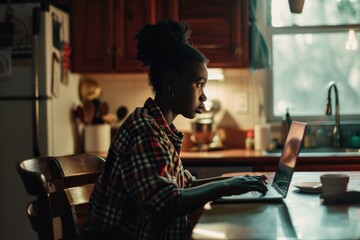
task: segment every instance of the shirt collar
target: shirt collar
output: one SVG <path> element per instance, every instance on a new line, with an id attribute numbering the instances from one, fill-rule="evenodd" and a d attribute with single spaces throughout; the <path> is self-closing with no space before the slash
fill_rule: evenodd
<path id="1" fill-rule="evenodd" d="M 163 114 L 158 106 L 154 100 L 150 97 L 145 101 L 144 108 L 148 109 L 150 115 L 154 117 L 156 121 L 159 125 L 166 133 L 171 139 L 176 141 L 177 143 L 179 140 L 181 145 L 183 137 L 183 132 L 178 131 L 174 124 L 172 124 L 169 126 L 165 119 Z"/>

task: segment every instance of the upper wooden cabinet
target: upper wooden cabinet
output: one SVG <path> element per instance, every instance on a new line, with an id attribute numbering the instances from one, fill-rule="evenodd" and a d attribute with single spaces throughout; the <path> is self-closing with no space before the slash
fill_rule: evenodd
<path id="1" fill-rule="evenodd" d="M 209 67 L 246 67 L 248 63 L 248 0 L 127 0 L 77 0 L 72 2 L 71 9 L 71 33 L 72 55 L 72 71 L 80 73 L 140 72 L 144 71 L 136 60 L 136 42 L 134 38 L 137 32 L 147 23 L 154 23 L 161 19 L 169 18 L 186 22 L 191 26 L 192 34 L 190 38 L 191 42 L 210 59 Z"/>
<path id="2" fill-rule="evenodd" d="M 143 25 L 155 22 L 154 5 L 154 1 L 144 0 L 78 0 L 72 1 L 71 12 L 71 32 L 72 54 L 72 71 L 80 73 L 97 73 L 120 72 L 136 72 L 143 71 L 136 59 L 136 43 L 134 37 Z"/>
<path id="3" fill-rule="evenodd" d="M 249 0 L 164 0 L 162 4 L 163 17 L 183 21 L 189 24 L 192 30 L 190 41 L 210 60 L 209 67 L 236 68 L 248 67 L 248 32 L 249 4 Z"/>
<path id="4" fill-rule="evenodd" d="M 152 23 L 152 24 L 156 22 L 155 7 L 155 0 L 116 0 L 118 6 L 115 13 L 115 47 L 116 45 L 115 54 L 115 63 L 114 63 L 116 71 L 123 72 L 135 72 L 144 71 L 140 64 L 136 59 L 137 49 L 136 44 L 135 37 L 139 30 L 146 24 Z"/>
<path id="5" fill-rule="evenodd" d="M 71 30 L 72 60 L 72 71 L 75 72 L 85 73 L 98 72 L 109 72 L 113 70 L 113 65 L 114 37 L 114 8 L 115 4 L 113 1 L 91 0 L 78 0 L 72 1 L 71 10 Z"/>

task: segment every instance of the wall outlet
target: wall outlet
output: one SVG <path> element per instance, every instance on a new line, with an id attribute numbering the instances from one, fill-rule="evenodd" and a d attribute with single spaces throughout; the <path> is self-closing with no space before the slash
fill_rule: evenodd
<path id="1" fill-rule="evenodd" d="M 238 112 L 243 113 L 248 112 L 248 93 L 243 91 L 239 92 L 238 91 L 235 95 L 235 99 L 234 104 L 235 104 L 234 108 L 236 112 Z"/>

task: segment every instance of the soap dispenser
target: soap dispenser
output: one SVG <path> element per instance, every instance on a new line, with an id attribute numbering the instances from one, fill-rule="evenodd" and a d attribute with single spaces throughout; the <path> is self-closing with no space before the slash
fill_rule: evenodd
<path id="1" fill-rule="evenodd" d="M 289 131 L 292 120 L 289 112 L 289 108 L 286 109 L 286 113 L 283 117 L 282 122 L 282 144 L 284 145 L 286 140 L 287 134 L 288 136 L 288 131 Z"/>

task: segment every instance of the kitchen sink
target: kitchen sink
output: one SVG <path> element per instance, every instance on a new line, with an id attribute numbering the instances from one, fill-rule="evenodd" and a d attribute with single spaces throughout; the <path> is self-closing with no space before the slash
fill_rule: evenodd
<path id="1" fill-rule="evenodd" d="M 338 147 L 340 148 L 332 147 L 319 147 L 317 148 L 303 148 L 302 147 L 301 152 L 317 153 L 315 152 L 360 152 L 360 149 L 358 148 L 346 148 Z"/>
<path id="2" fill-rule="evenodd" d="M 348 153 L 353 152 L 360 153 L 360 148 L 356 148 L 338 147 L 340 148 L 334 147 L 318 147 L 314 148 L 302 148 L 300 151 L 300 153 Z M 274 149 L 272 150 L 266 150 L 266 152 L 271 153 L 279 153 L 283 150 L 281 149 Z"/>

